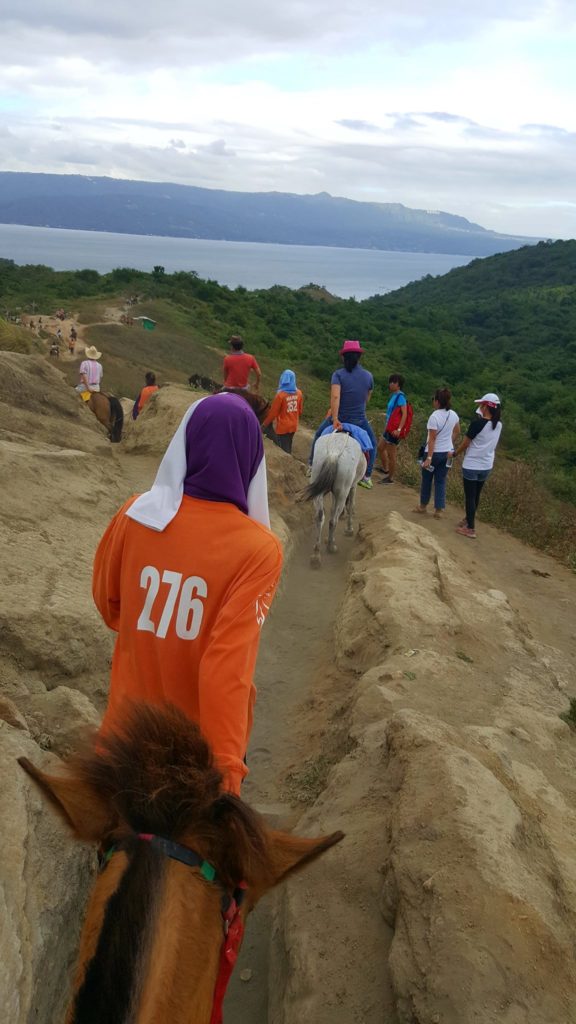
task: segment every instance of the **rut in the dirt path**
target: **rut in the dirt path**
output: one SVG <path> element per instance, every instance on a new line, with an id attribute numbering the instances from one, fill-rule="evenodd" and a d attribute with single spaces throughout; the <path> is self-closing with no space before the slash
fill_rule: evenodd
<path id="1" fill-rule="evenodd" d="M 254 725 L 248 759 L 250 774 L 242 796 L 252 805 L 269 816 L 272 824 L 293 827 L 304 805 L 297 800 L 313 797 L 321 786 L 322 765 L 336 752 L 330 747 L 342 737 L 336 725 L 346 698 L 346 676 L 334 669 L 334 628 L 348 578 L 348 561 L 356 543 L 339 535 L 339 554 L 325 558 L 321 571 L 311 570 L 309 562 L 312 541 L 307 536 L 293 555 L 284 574 L 282 587 L 264 631 L 259 655 L 256 682 L 258 690 Z M 268 1024 L 268 969 L 272 897 L 263 901 L 250 918 L 240 960 L 232 979 L 225 1010 L 225 1024 Z M 251 972 L 249 980 L 243 982 L 246 972 Z"/>

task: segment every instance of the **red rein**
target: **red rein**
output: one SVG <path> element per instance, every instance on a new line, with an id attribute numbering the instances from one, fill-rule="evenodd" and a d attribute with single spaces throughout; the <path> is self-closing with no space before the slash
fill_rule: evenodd
<path id="1" fill-rule="evenodd" d="M 234 900 L 226 917 L 227 929 L 221 949 L 220 956 L 219 970 L 215 986 L 213 1006 L 210 1024 L 223 1024 L 223 1003 L 228 984 L 239 954 L 244 932 L 244 924 L 240 915 L 240 909 Z"/>

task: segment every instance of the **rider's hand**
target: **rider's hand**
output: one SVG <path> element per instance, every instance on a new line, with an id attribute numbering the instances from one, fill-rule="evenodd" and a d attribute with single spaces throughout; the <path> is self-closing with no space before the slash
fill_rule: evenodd
<path id="1" fill-rule="evenodd" d="M 399 436 L 400 434 L 400 429 L 398 428 L 394 430 L 393 433 L 395 436 Z"/>

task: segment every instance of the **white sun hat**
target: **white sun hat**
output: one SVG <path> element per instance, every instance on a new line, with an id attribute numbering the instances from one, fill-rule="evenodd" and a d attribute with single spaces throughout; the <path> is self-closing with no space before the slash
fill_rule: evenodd
<path id="1" fill-rule="evenodd" d="M 502 404 L 497 394 L 493 393 L 487 393 L 482 397 L 475 400 L 475 404 L 486 404 L 492 407 L 496 407 Z"/>

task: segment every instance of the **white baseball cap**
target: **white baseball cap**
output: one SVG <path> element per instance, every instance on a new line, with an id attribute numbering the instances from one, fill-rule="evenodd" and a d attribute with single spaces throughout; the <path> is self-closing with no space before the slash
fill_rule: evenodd
<path id="1" fill-rule="evenodd" d="M 475 404 L 485 404 L 491 407 L 496 407 L 501 404 L 500 400 L 497 394 L 493 393 L 487 393 L 482 397 L 475 400 Z"/>

